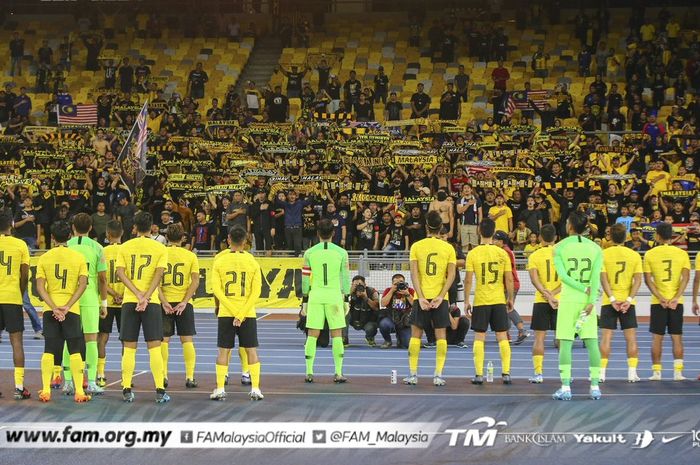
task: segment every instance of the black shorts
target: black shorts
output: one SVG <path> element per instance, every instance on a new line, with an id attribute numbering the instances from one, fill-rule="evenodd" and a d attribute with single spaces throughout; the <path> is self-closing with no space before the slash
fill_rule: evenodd
<path id="1" fill-rule="evenodd" d="M 24 318 L 22 305 L 10 304 L 0 304 L 0 331 L 5 330 L 9 333 L 24 332 Z"/>
<path id="2" fill-rule="evenodd" d="M 218 317 L 218 330 L 217 347 L 227 349 L 231 349 L 235 347 L 235 337 L 238 336 L 239 347 L 244 348 L 253 348 L 258 347 L 257 330 L 257 322 L 256 318 L 246 318 L 240 327 L 233 326 L 234 317 Z"/>
<path id="3" fill-rule="evenodd" d="M 448 302 L 443 301 L 438 308 L 428 311 L 423 311 L 420 307 L 418 299 L 416 299 L 413 304 L 412 312 L 410 318 L 410 324 L 424 330 L 429 328 L 440 329 L 450 327 L 449 310 Z"/>
<path id="4" fill-rule="evenodd" d="M 601 314 L 599 320 L 599 327 L 602 329 L 617 330 L 617 321 L 620 320 L 620 329 L 624 330 L 629 329 L 633 329 L 638 327 L 636 316 L 635 306 L 631 305 L 626 313 L 619 312 L 612 307 L 612 305 L 605 305 L 601 307 Z"/>
<path id="5" fill-rule="evenodd" d="M 192 304 L 188 303 L 186 306 L 184 311 L 180 315 L 163 313 L 163 337 L 172 337 L 175 333 L 176 327 L 178 336 L 194 336 L 196 333 L 194 312 Z M 178 304 L 174 304 L 172 306 L 174 307 Z"/>
<path id="6" fill-rule="evenodd" d="M 534 303 L 531 324 L 531 330 L 538 331 L 543 331 L 556 330 L 557 310 L 551 307 L 549 303 L 541 303 Z"/>
<path id="7" fill-rule="evenodd" d="M 506 304 L 496 304 L 494 305 L 489 305 L 475 306 L 472 310 L 472 330 L 477 333 L 485 333 L 490 326 L 491 330 L 495 332 L 503 332 L 509 330 L 510 321 L 508 315 Z"/>
<path id="8" fill-rule="evenodd" d="M 650 312 L 650 326 L 649 331 L 654 334 L 663 335 L 667 332 L 672 335 L 678 335 L 682 334 L 683 324 L 683 304 L 679 304 L 675 310 L 672 310 L 664 308 L 659 304 L 652 304 Z"/>
<path id="9" fill-rule="evenodd" d="M 117 332 L 120 333 L 121 331 L 121 307 L 107 307 L 107 315 L 104 319 L 100 319 L 99 324 L 99 333 L 111 334 L 113 326 L 113 322 L 116 322 Z"/>
<path id="10" fill-rule="evenodd" d="M 70 312 L 65 315 L 64 321 L 60 322 L 54 318 L 52 311 L 45 311 L 43 314 L 43 332 L 45 339 L 59 339 L 66 340 L 80 338 L 84 337 L 81 325 L 80 315 Z"/>
<path id="11" fill-rule="evenodd" d="M 120 340 L 126 342 L 137 342 L 142 325 L 143 327 L 144 340 L 148 342 L 153 341 L 161 341 L 163 336 L 163 325 L 162 310 L 160 304 L 148 304 L 144 312 L 136 312 L 136 303 L 126 303 L 122 305 L 121 317 Z"/>

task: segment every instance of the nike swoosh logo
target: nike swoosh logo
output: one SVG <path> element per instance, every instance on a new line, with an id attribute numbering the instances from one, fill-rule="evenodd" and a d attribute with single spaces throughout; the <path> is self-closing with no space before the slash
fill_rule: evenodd
<path id="1" fill-rule="evenodd" d="M 675 436 L 668 438 L 664 436 L 663 438 L 662 436 L 662 443 L 665 444 L 669 443 L 678 439 L 682 437 L 682 435 L 677 435 L 679 436 Z"/>

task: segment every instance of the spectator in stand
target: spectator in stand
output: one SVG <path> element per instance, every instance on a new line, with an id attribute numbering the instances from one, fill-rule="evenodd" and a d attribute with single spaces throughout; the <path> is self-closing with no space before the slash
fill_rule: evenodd
<path id="1" fill-rule="evenodd" d="M 17 96 L 13 105 L 13 113 L 25 119 L 29 118 L 32 108 L 31 98 L 27 95 L 25 87 L 21 87 L 19 95 Z"/>
<path id="2" fill-rule="evenodd" d="M 353 111 L 355 106 L 359 100 L 362 85 L 360 81 L 356 78 L 356 70 L 351 70 L 349 74 L 349 78 L 343 85 L 343 91 L 346 111 Z"/>
<path id="3" fill-rule="evenodd" d="M 497 231 L 503 231 L 508 235 L 513 229 L 513 217 L 511 209 L 505 204 L 505 199 L 503 193 L 498 193 L 495 198 L 496 204 L 489 209 L 488 214 L 489 218 L 495 221 Z"/>
<path id="4" fill-rule="evenodd" d="M 458 95 L 454 90 L 454 86 L 452 82 L 448 82 L 446 91 L 442 95 L 440 101 L 439 119 L 444 120 L 458 120 L 460 117 L 460 99 Z"/>
<path id="5" fill-rule="evenodd" d="M 388 76 L 384 72 L 384 67 L 379 65 L 377 73 L 374 78 L 374 102 L 377 103 L 381 102 L 385 104 L 387 103 L 388 90 L 389 80 Z"/>
<path id="6" fill-rule="evenodd" d="M 391 92 L 389 100 L 385 106 L 385 121 L 392 121 L 401 120 L 401 114 L 403 107 L 402 102 L 398 101 L 396 92 Z"/>
<path id="7" fill-rule="evenodd" d="M 292 65 L 289 71 L 285 69 L 281 65 L 279 68 L 280 72 L 287 78 L 287 94 L 289 98 L 300 98 L 302 91 L 302 84 L 303 78 L 306 74 L 307 70 L 306 67 L 303 71 L 299 71 L 298 65 Z"/>
<path id="8" fill-rule="evenodd" d="M 271 251 L 273 247 L 271 231 L 272 227 L 272 206 L 267 197 L 267 193 L 261 189 L 255 194 L 255 199 L 250 209 L 250 215 L 252 223 L 252 228 L 255 241 L 255 248 L 259 251 Z"/>
<path id="9" fill-rule="evenodd" d="M 196 214 L 196 224 L 195 224 L 191 234 L 191 249 L 196 252 L 199 251 L 216 250 L 215 243 L 216 236 L 214 224 L 208 221 L 204 211 L 198 211 Z"/>
<path id="10" fill-rule="evenodd" d="M 49 45 L 48 40 L 43 40 L 42 45 L 38 50 L 37 55 L 39 64 L 44 64 L 50 67 L 52 64 L 53 50 Z"/>
<path id="11" fill-rule="evenodd" d="M 534 73 L 535 77 L 546 78 L 548 75 L 548 68 L 549 54 L 546 54 L 544 51 L 543 45 L 538 45 L 537 51 L 533 55 L 531 59 L 531 66 Z"/>
<path id="12" fill-rule="evenodd" d="M 26 243 L 29 249 L 37 249 L 37 230 L 36 219 L 33 205 L 33 201 L 31 197 L 28 196 L 23 199 L 21 209 L 20 208 L 15 216 L 13 228 L 15 232 L 15 236 Z"/>
<path id="13" fill-rule="evenodd" d="M 491 78 L 494 84 L 494 89 L 498 89 L 505 92 L 507 87 L 507 83 L 510 78 L 510 74 L 508 70 L 503 65 L 503 61 L 499 60 L 497 63 L 497 67 L 492 71 Z"/>
<path id="14" fill-rule="evenodd" d="M 120 90 L 124 93 L 130 93 L 134 85 L 134 68 L 130 65 L 129 58 L 123 58 L 122 62 L 118 69 L 118 73 L 120 82 Z"/>
<path id="15" fill-rule="evenodd" d="M 24 55 L 24 39 L 20 38 L 19 33 L 15 31 L 9 44 L 11 65 L 10 70 L 10 76 L 15 76 L 16 72 L 18 76 L 22 76 L 22 59 Z"/>
<path id="16" fill-rule="evenodd" d="M 411 100 L 411 110 L 412 108 L 411 118 L 427 118 L 430 106 L 431 98 L 424 91 L 424 87 L 423 83 L 418 83 L 417 88 L 417 92 L 412 95 Z"/>
<path id="17" fill-rule="evenodd" d="M 270 98 L 266 100 L 268 113 L 270 122 L 277 123 L 281 123 L 286 122 L 289 118 L 289 99 L 281 93 L 281 86 L 275 86 L 274 93 Z"/>
<path id="18" fill-rule="evenodd" d="M 459 99 L 463 102 L 468 102 L 468 93 L 470 76 L 465 73 L 465 66 L 460 64 L 458 68 L 458 72 L 454 79 L 454 81 Z"/>
<path id="19" fill-rule="evenodd" d="M 579 77 L 590 77 L 592 58 L 590 50 L 585 46 L 579 53 L 578 57 Z"/>
<path id="20" fill-rule="evenodd" d="M 300 256 L 302 248 L 302 229 L 303 225 L 302 214 L 303 209 L 307 201 L 298 199 L 298 194 L 295 190 L 291 190 L 287 195 L 286 200 L 278 200 L 277 206 L 283 210 L 284 230 L 284 236 L 288 248 L 294 251 L 294 256 Z"/>
<path id="21" fill-rule="evenodd" d="M 407 350 L 411 332 L 410 321 L 410 316 L 413 305 L 415 291 L 406 284 L 405 277 L 401 274 L 395 274 L 392 278 L 392 285 L 383 292 L 381 300 L 381 305 L 382 309 L 379 313 L 379 330 L 384 340 L 380 348 L 387 349 L 392 347 L 391 332 L 396 333 L 397 342 L 396 346 Z"/>
<path id="22" fill-rule="evenodd" d="M 202 63 L 198 62 L 194 70 L 190 71 L 188 78 L 188 96 L 194 100 L 198 100 L 204 98 L 205 90 L 205 84 L 209 81 L 208 74 L 203 69 Z"/>

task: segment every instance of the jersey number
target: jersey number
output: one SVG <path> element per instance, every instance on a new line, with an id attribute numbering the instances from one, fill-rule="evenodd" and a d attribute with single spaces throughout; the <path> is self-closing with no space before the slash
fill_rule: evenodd
<path id="1" fill-rule="evenodd" d="M 592 268 L 592 261 L 588 258 L 577 259 L 572 257 L 567 260 L 571 263 L 571 267 L 567 271 L 568 276 L 572 278 L 572 273 L 579 271 L 579 282 L 586 284 L 590 283 L 590 275 L 588 278 L 584 278 L 584 273 L 590 272 Z"/>
<path id="2" fill-rule="evenodd" d="M 323 263 L 323 276 L 324 286 L 328 286 L 328 265 L 327 263 Z"/>
<path id="3" fill-rule="evenodd" d="M 231 278 L 225 283 L 224 293 L 228 297 L 234 297 L 235 293 L 231 290 L 231 286 L 235 285 L 238 280 L 238 274 L 234 270 L 225 274 Z M 245 295 L 246 272 L 240 272 L 240 284 L 241 290 L 240 297 L 244 297 Z"/>
<path id="4" fill-rule="evenodd" d="M 482 270 L 481 275 L 481 281 L 482 285 L 498 283 L 499 277 L 498 262 L 488 262 L 488 265 L 486 262 L 482 262 L 481 265 Z M 492 279 L 487 282 L 486 277 L 487 271 L 492 275 Z"/>
<path id="5" fill-rule="evenodd" d="M 110 284 L 114 284 L 120 282 L 120 280 L 117 274 L 116 273 L 116 259 L 115 261 L 114 259 L 109 261 L 110 276 L 109 279 Z"/>
<path id="6" fill-rule="evenodd" d="M 61 287 L 62 289 L 66 289 L 67 283 L 67 269 L 63 269 L 62 271 L 59 264 L 55 264 L 55 278 L 60 281 L 61 281 Z"/>
<path id="7" fill-rule="evenodd" d="M 662 282 L 670 282 L 672 279 L 672 260 L 664 260 L 661 262 L 666 265 L 664 269 L 664 270 L 667 274 L 666 278 L 662 279 Z"/>
<path id="8" fill-rule="evenodd" d="M 177 286 L 183 286 L 185 277 L 183 273 L 179 270 L 184 267 L 184 263 L 176 263 L 174 266 L 169 263 L 165 275 L 172 274 L 172 285 Z M 167 281 L 164 276 L 164 282 L 168 282 Z"/>
<path id="9" fill-rule="evenodd" d="M 431 253 L 427 255 L 426 262 L 426 266 L 425 268 L 427 277 L 428 276 L 433 276 L 437 275 L 437 265 L 434 261 L 430 260 L 435 256 L 439 254 L 436 253 Z"/>
<path id="10" fill-rule="evenodd" d="M 5 255 L 4 251 L 0 251 L 0 266 L 1 266 L 5 267 L 7 271 L 7 275 L 10 276 L 12 273 L 12 257 L 11 255 L 6 258 L 8 259 L 5 259 Z"/>
<path id="11" fill-rule="evenodd" d="M 619 279 L 621 274 L 625 272 L 626 266 L 626 262 L 624 261 L 618 261 L 620 262 L 616 262 L 616 264 L 621 266 L 621 267 L 615 274 L 615 285 L 619 284 Z"/>
<path id="12" fill-rule="evenodd" d="M 545 262 L 546 266 L 547 276 L 546 275 L 546 280 L 548 283 L 553 281 L 551 278 L 552 269 L 551 260 L 547 259 Z M 559 279 L 556 270 L 554 270 L 554 281 L 556 281 Z"/>
<path id="13" fill-rule="evenodd" d="M 131 275 L 133 279 L 141 280 L 142 278 L 143 269 L 150 265 L 152 260 L 152 256 L 150 255 L 141 254 L 139 256 L 144 262 L 136 268 L 137 255 L 132 255 L 131 266 Z"/>

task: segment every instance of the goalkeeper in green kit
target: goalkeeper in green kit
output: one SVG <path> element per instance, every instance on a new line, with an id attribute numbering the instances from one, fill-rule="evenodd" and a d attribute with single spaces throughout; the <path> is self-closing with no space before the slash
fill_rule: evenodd
<path id="1" fill-rule="evenodd" d="M 330 332 L 335 369 L 334 383 L 343 383 L 347 381 L 342 372 L 344 349 L 342 331 L 346 324 L 345 298 L 350 292 L 350 277 L 347 251 L 331 242 L 336 228 L 330 220 L 325 219 L 318 221 L 317 230 L 320 242 L 305 252 L 302 273 L 302 293 L 308 295 L 307 316 L 306 326 L 308 334 L 305 346 L 306 370 L 306 383 L 313 383 L 313 369 L 318 337 L 327 320 Z"/>
<path id="2" fill-rule="evenodd" d="M 603 263 L 603 256 L 601 248 L 590 240 L 581 236 L 587 226 L 587 219 L 582 213 L 574 212 L 568 217 L 567 224 L 568 237 L 557 244 L 554 250 L 554 264 L 562 284 L 556 326 L 556 338 L 560 340 L 559 357 L 559 365 L 562 387 L 552 395 L 555 400 L 571 400 L 572 396 L 571 392 L 572 348 L 576 333 L 583 340 L 588 350 L 591 382 L 590 397 L 595 400 L 600 399 L 599 379 L 601 359 L 598 342 L 598 331 L 597 316 L 594 305 L 598 297 L 600 286 L 600 275 Z"/>

